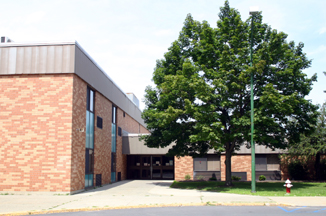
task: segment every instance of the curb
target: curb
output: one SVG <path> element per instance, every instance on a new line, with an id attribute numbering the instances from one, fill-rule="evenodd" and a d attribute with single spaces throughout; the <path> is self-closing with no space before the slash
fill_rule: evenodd
<path id="1" fill-rule="evenodd" d="M 10 216 L 29 215 L 48 214 L 59 213 L 72 212 L 99 211 L 104 210 L 123 209 L 144 208 L 165 207 L 173 207 L 194 206 L 290 206 L 290 205 L 278 203 L 212 203 L 209 202 L 205 203 L 191 203 L 169 204 L 163 204 L 149 205 L 127 206 L 105 207 L 88 208 L 68 209 L 57 210 L 35 211 L 28 211 L 20 212 L 6 213 L 0 214 L 0 216 Z"/>

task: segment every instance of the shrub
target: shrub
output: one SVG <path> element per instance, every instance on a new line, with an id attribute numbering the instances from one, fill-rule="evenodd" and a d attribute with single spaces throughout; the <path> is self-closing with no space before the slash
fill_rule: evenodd
<path id="1" fill-rule="evenodd" d="M 185 175 L 185 180 L 190 180 L 191 178 L 192 177 L 188 174 Z"/>
<path id="2" fill-rule="evenodd" d="M 262 181 L 266 180 L 266 177 L 264 175 L 260 175 L 259 178 L 260 181 Z"/>
<path id="3" fill-rule="evenodd" d="M 232 180 L 237 181 L 241 180 L 241 177 L 236 176 L 232 176 L 231 178 Z"/>
<path id="4" fill-rule="evenodd" d="M 305 180 L 306 176 L 306 172 L 304 168 L 304 163 L 300 161 L 296 160 L 295 161 L 291 161 L 288 166 L 288 171 L 290 175 L 293 180 Z"/>
<path id="5" fill-rule="evenodd" d="M 209 180 L 212 181 L 216 181 L 218 179 L 215 177 L 210 177 Z"/>
<path id="6" fill-rule="evenodd" d="M 204 178 L 204 176 L 200 175 L 195 177 L 197 178 L 195 179 L 199 180 L 203 180 Z"/>
<path id="7" fill-rule="evenodd" d="M 321 173 L 320 172 L 321 180 L 326 180 L 326 159 L 322 159 L 320 163 L 320 171 Z"/>

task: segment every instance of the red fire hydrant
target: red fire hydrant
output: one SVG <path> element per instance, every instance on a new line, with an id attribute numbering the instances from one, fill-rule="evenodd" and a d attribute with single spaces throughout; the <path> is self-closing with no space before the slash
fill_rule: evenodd
<path id="1" fill-rule="evenodd" d="M 286 187 L 286 193 L 289 194 L 291 193 L 291 187 L 294 185 L 292 185 L 290 180 L 288 178 L 285 182 L 284 187 Z"/>

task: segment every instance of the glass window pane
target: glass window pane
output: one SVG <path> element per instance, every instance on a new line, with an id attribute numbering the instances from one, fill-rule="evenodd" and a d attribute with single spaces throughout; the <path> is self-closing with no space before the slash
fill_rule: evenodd
<path id="1" fill-rule="evenodd" d="M 114 105 L 112 108 L 112 123 L 116 124 L 116 108 Z"/>
<path id="2" fill-rule="evenodd" d="M 205 158 L 194 158 L 194 171 L 207 171 L 207 159 Z"/>
<path id="3" fill-rule="evenodd" d="M 91 112 L 87 111 L 86 112 L 86 148 L 89 148 L 90 144 L 90 117 L 89 113 Z"/>
<path id="4" fill-rule="evenodd" d="M 89 112 L 91 113 L 89 113 L 90 115 L 89 119 L 90 123 L 90 141 L 89 141 L 90 143 L 89 148 L 92 148 L 93 150 L 94 146 L 94 113 Z"/>
<path id="5" fill-rule="evenodd" d="M 143 178 L 150 179 L 151 178 L 151 174 L 149 169 L 142 169 L 142 173 L 141 171 L 142 175 L 141 177 Z"/>
<path id="6" fill-rule="evenodd" d="M 111 172 L 111 182 L 115 182 L 116 180 L 116 173 L 115 172 Z"/>
<path id="7" fill-rule="evenodd" d="M 172 169 L 170 170 L 162 170 L 163 174 L 162 172 L 162 178 L 165 179 L 173 179 L 174 177 L 174 170 Z"/>
<path id="8" fill-rule="evenodd" d="M 88 175 L 86 173 L 85 178 L 85 187 L 88 187 L 89 183 L 88 179 Z"/>
<path id="9" fill-rule="evenodd" d="M 93 186 L 93 174 L 89 174 L 88 177 L 89 175 L 89 185 L 87 186 Z"/>
<path id="10" fill-rule="evenodd" d="M 112 152 L 116 152 L 116 125 L 112 123 L 112 133 L 111 146 L 111 150 Z"/>
<path id="11" fill-rule="evenodd" d="M 93 113 L 94 109 L 94 103 L 93 105 L 94 101 L 94 93 L 91 89 L 90 92 L 90 103 L 89 101 L 90 105 L 90 111 L 92 111 Z"/>
<path id="12" fill-rule="evenodd" d="M 270 171 L 276 171 L 274 170 L 279 171 L 280 169 L 280 160 L 278 156 L 279 155 L 267 155 L 267 170 Z"/>
<path id="13" fill-rule="evenodd" d="M 266 171 L 267 169 L 267 159 L 266 155 L 255 155 L 255 160 L 256 170 L 262 171 Z"/>
<path id="14" fill-rule="evenodd" d="M 152 177 L 153 179 L 157 178 L 161 178 L 161 169 L 153 169 L 152 173 Z"/>
<path id="15" fill-rule="evenodd" d="M 173 157 L 162 156 L 162 165 L 165 166 L 173 166 Z"/>
<path id="16" fill-rule="evenodd" d="M 116 153 L 111 153 L 111 172 L 116 172 Z"/>
<path id="17" fill-rule="evenodd" d="M 150 160 L 150 156 L 144 156 L 146 157 L 142 157 L 142 164 L 141 165 L 146 167 L 150 167 L 151 165 Z"/>
<path id="18" fill-rule="evenodd" d="M 207 155 L 207 170 L 210 171 L 220 171 L 220 156 L 215 154 L 211 155 Z"/>
<path id="19" fill-rule="evenodd" d="M 156 166 L 157 167 L 162 166 L 162 164 L 161 157 L 159 156 L 153 156 L 152 161 L 154 168 Z"/>

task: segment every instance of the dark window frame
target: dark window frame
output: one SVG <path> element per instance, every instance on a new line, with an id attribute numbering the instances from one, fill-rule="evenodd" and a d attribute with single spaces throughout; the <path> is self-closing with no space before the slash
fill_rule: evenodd
<path id="1" fill-rule="evenodd" d="M 93 145 L 93 148 L 86 148 L 85 146 L 85 175 L 93 174 L 94 176 L 94 153 L 95 145 Z M 86 110 L 93 114 L 94 116 L 94 122 L 95 120 L 95 90 L 94 90 L 88 86 L 87 87 Z M 95 133 L 95 125 L 92 126 L 94 126 L 93 131 L 93 137 Z"/>
<path id="2" fill-rule="evenodd" d="M 118 136 L 122 136 L 122 131 L 121 127 L 118 127 Z"/>
<path id="3" fill-rule="evenodd" d="M 103 129 L 103 119 L 101 117 L 97 116 L 97 128 Z"/>
<path id="4" fill-rule="evenodd" d="M 116 125 L 117 115 L 117 107 L 114 105 L 112 105 L 112 123 Z"/>
<path id="5" fill-rule="evenodd" d="M 94 113 L 95 103 L 95 91 L 89 87 L 87 87 L 87 94 L 86 109 L 87 110 L 93 113 Z M 91 102 L 91 95 L 93 96 L 93 100 Z M 92 108 L 91 106 L 92 104 Z"/>

